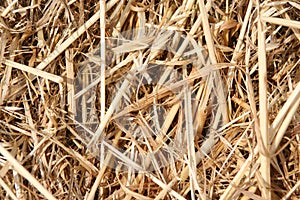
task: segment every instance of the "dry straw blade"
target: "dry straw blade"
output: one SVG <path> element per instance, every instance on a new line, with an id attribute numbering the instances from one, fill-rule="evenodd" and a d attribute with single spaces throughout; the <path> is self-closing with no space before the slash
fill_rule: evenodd
<path id="1" fill-rule="evenodd" d="M 4 63 L 6 65 L 11 67 L 16 68 L 25 72 L 31 73 L 32 74 L 43 78 L 46 79 L 50 80 L 57 83 L 61 83 L 63 82 L 63 78 L 59 76 L 49 73 L 46 72 L 38 69 L 34 68 L 18 63 L 9 60 L 5 60 Z"/>
<path id="2" fill-rule="evenodd" d="M 260 19 L 260 13 L 259 13 L 258 22 L 258 53 L 259 75 L 259 105 L 260 113 L 259 117 L 260 127 L 260 132 L 256 133 L 261 135 L 257 139 L 261 138 L 260 147 L 261 154 L 260 155 L 261 166 L 260 169 L 261 175 L 264 183 L 260 184 L 260 188 L 262 192 L 262 196 L 266 199 L 271 199 L 271 192 L 269 188 L 271 185 L 271 160 L 269 156 L 269 149 L 270 151 L 269 142 L 269 107 L 267 97 L 267 64 L 266 55 L 265 32 L 265 25 Z M 261 12 L 260 10 L 257 12 Z"/>
<path id="3" fill-rule="evenodd" d="M 274 17 L 262 17 L 262 21 L 283 26 L 286 26 L 291 28 L 300 29 L 300 22 L 298 21 L 293 20 L 285 19 Z"/>

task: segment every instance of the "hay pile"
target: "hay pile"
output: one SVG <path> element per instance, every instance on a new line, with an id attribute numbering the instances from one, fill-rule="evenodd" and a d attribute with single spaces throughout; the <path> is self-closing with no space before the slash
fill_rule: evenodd
<path id="1" fill-rule="evenodd" d="M 0 199 L 253 199 L 300 199 L 300 193 L 300 134 L 300 83 L 299 51 L 300 43 L 300 4 L 296 1 L 260 1 L 256 0 L 224 1 L 167 0 L 163 1 L 146 0 L 140 1 L 48 0 L 0 0 L 0 150 L 1 158 L 0 181 Z"/>

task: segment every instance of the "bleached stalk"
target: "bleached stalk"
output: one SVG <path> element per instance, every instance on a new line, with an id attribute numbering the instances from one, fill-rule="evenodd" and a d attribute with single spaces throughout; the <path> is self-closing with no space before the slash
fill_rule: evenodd
<path id="1" fill-rule="evenodd" d="M 265 34 L 264 25 L 260 18 L 260 14 L 259 12 L 258 23 L 258 53 L 259 75 L 259 101 L 260 115 L 259 119 L 260 123 L 260 132 L 262 140 L 263 147 L 260 151 L 260 159 L 261 165 L 260 169 L 261 175 L 264 181 L 264 182 L 260 187 L 262 194 L 263 199 L 271 199 L 271 192 L 270 188 L 271 184 L 270 169 L 270 164 L 271 160 L 269 156 L 269 130 L 268 123 L 269 125 L 268 116 L 268 112 L 267 89 L 267 70 L 266 53 Z"/>
<path id="2" fill-rule="evenodd" d="M 105 88 L 105 76 L 106 58 L 106 51 L 105 32 L 105 28 L 106 10 L 106 5 L 105 0 L 100 0 L 100 23 L 101 41 L 101 46 L 100 44 L 101 52 L 101 75 L 100 80 L 101 78 L 100 85 L 100 99 L 101 111 L 101 115 L 100 117 L 101 121 L 104 119 L 106 103 Z"/>

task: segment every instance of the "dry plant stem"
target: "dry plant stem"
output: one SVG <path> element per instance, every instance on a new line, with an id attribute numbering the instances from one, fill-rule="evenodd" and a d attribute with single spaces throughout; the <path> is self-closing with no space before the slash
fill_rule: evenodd
<path id="1" fill-rule="evenodd" d="M 202 14 L 202 19 L 204 34 L 207 44 L 209 55 L 210 60 L 213 66 L 217 64 L 217 59 L 216 59 L 214 43 L 212 38 L 211 31 L 209 24 L 207 11 L 204 4 L 204 1 L 198 1 L 198 4 L 200 8 L 200 10 Z M 220 82 L 219 82 L 221 79 L 219 72 L 218 71 L 216 72 L 212 72 L 215 74 L 214 78 L 216 81 L 215 83 L 218 91 L 217 91 L 219 99 L 220 105 L 218 105 L 222 107 L 223 123 L 224 124 L 228 123 L 229 120 L 228 117 L 226 105 L 226 101 L 225 94 L 223 86 L 224 85 Z"/>
<path id="2" fill-rule="evenodd" d="M 67 49 L 65 53 L 66 59 L 66 63 L 67 89 L 67 96 L 68 110 L 71 116 L 72 119 L 73 117 L 73 115 L 76 111 L 76 106 L 74 103 L 74 98 L 75 92 L 74 83 L 73 81 L 75 77 L 74 71 L 73 54 L 73 49 Z"/>
<path id="3" fill-rule="evenodd" d="M 102 121 L 103 120 L 105 115 L 106 101 L 106 95 L 105 88 L 106 82 L 105 78 L 106 64 L 106 44 L 105 37 L 106 17 L 106 9 L 105 0 L 100 0 L 100 58 L 101 56 L 100 65 L 100 121 Z M 100 194 L 103 194 L 103 190 L 104 189 L 100 188 Z M 103 159 L 99 162 L 102 163 L 103 163 Z M 103 165 L 101 164 L 100 167 L 103 168 Z"/>
<path id="4" fill-rule="evenodd" d="M 262 21 L 270 23 L 279 25 L 284 26 L 290 27 L 291 28 L 300 29 L 300 23 L 299 21 L 291 20 L 284 19 L 280 18 L 272 17 L 262 17 Z"/>
<path id="5" fill-rule="evenodd" d="M 7 66 L 5 70 L 5 74 L 3 78 L 0 83 L 0 105 L 2 105 L 4 100 L 9 93 L 9 86 L 12 69 L 12 67 L 8 66 Z"/>
<path id="6" fill-rule="evenodd" d="M 210 61 L 211 59 L 212 64 L 217 64 L 217 60 L 216 58 L 214 44 L 211 34 L 211 32 L 208 20 L 208 16 L 207 11 L 204 4 L 204 1 L 200 1 L 198 2 L 202 16 L 202 22 L 203 26 L 204 34 L 207 44 L 209 55 Z"/>
<path id="7" fill-rule="evenodd" d="M 275 153 L 279 146 L 285 133 L 289 126 L 291 121 L 298 109 L 300 104 L 300 96 L 299 93 L 296 99 L 296 102 L 293 104 L 291 106 L 286 112 L 287 112 L 287 114 L 284 119 L 280 127 L 279 128 L 277 133 L 273 141 L 272 142 L 270 152 L 271 155 Z"/>
<path id="8" fill-rule="evenodd" d="M 117 29 L 120 33 L 121 31 L 121 27 L 122 29 L 123 25 L 125 22 L 130 11 L 130 7 L 133 1 L 134 0 L 129 0 L 126 5 L 123 11 L 122 12 L 118 22 L 116 26 L 116 31 Z M 122 3 L 124 2 L 119 2 Z"/>
<path id="9" fill-rule="evenodd" d="M 188 165 L 190 169 L 189 173 L 190 179 L 190 186 L 192 199 L 195 199 L 195 185 L 197 185 L 196 170 L 196 163 L 195 146 L 193 126 L 193 121 L 191 103 L 192 105 L 191 98 L 191 93 L 189 88 L 185 87 L 185 111 L 186 131 L 186 137 L 188 153 Z M 197 192 L 201 193 L 201 190 Z"/>
<path id="10" fill-rule="evenodd" d="M 86 105 L 87 105 L 86 103 L 88 99 L 86 98 L 89 98 L 85 95 L 83 95 L 82 100 L 82 114 L 81 112 L 82 121 L 83 123 L 87 123 L 87 117 L 88 113 L 87 109 L 88 109 Z M 87 88 L 85 87 L 89 84 L 88 83 L 89 67 L 85 67 L 83 70 L 82 84 L 83 88 Z"/>
<path id="11" fill-rule="evenodd" d="M 262 140 L 263 148 L 260 149 L 260 163 L 261 161 L 260 171 L 264 182 L 260 187 L 262 193 L 262 197 L 266 199 L 271 199 L 271 193 L 270 186 L 271 188 L 270 165 L 271 162 L 269 154 L 269 130 L 268 111 L 267 88 L 267 73 L 266 58 L 265 35 L 265 30 L 264 25 L 260 18 L 261 14 L 260 8 L 258 10 L 258 48 L 258 52 L 259 74 L 259 97 L 260 119 L 260 131 Z M 257 0 L 258 6 L 260 5 Z"/>
<path id="12" fill-rule="evenodd" d="M 31 128 L 32 138 L 34 142 L 34 147 L 35 149 L 38 144 L 37 130 L 35 129 L 34 122 L 32 118 L 31 112 L 30 111 L 30 107 L 28 103 L 26 95 L 23 95 L 23 99 L 25 100 L 24 103 L 24 109 L 27 120 L 30 127 Z"/>
<path id="13" fill-rule="evenodd" d="M 12 155 L 0 144 L 0 152 L 14 168 L 15 172 L 16 171 L 25 178 L 40 192 L 48 199 L 51 200 L 56 200 L 56 199 L 48 190 L 44 188 L 45 187 L 27 171 Z"/>
<path id="14" fill-rule="evenodd" d="M 106 11 L 106 7 L 105 0 L 100 0 L 100 23 L 101 41 L 101 80 L 100 91 L 101 111 L 101 122 L 104 118 L 105 114 L 106 103 L 105 86 L 105 77 L 106 59 L 106 46 L 105 37 Z"/>
<path id="15" fill-rule="evenodd" d="M 291 28 L 298 40 L 300 41 L 300 31 L 298 27 L 298 29 L 292 28 Z M 284 13 L 284 14 L 288 20 L 290 20 L 290 16 L 286 13 Z"/>
<path id="16" fill-rule="evenodd" d="M 165 136 L 175 117 L 177 113 L 180 106 L 180 105 L 179 101 L 178 103 L 174 104 L 168 113 L 164 122 L 160 130 L 159 136 L 161 136 L 161 137 L 157 137 L 156 139 L 156 143 L 158 143 L 158 144 L 162 142 L 163 138 L 162 137 Z"/>
<path id="17" fill-rule="evenodd" d="M 14 184 L 15 192 L 16 190 L 16 195 L 18 199 L 22 199 L 20 198 L 24 195 L 21 193 L 23 193 L 20 186 L 20 178 L 18 174 L 15 170 L 13 170 Z"/>
<path id="18" fill-rule="evenodd" d="M 292 189 L 282 198 L 282 200 L 286 200 L 290 199 L 290 197 L 300 186 L 300 181 L 299 181 L 292 187 L 294 188 L 290 188 Z"/>
<path id="19" fill-rule="evenodd" d="M 4 98 L 5 99 L 9 92 L 10 78 L 11 80 L 12 71 L 12 67 L 9 66 L 5 68 L 4 76 L 0 82 L 0 105 L 4 104 L 3 103 Z M 8 41 L 7 39 L 8 33 L 8 31 L 4 31 L 1 35 L 0 41 L 1 39 L 0 50 L 0 63 L 1 65 L 4 61 L 4 59 L 5 47 Z"/>
<path id="20" fill-rule="evenodd" d="M 34 75 L 39 76 L 46 79 L 50 80 L 57 83 L 61 83 L 63 82 L 63 78 L 59 76 L 52 74 L 49 73 L 41 70 L 24 65 L 10 60 L 4 60 L 4 64 L 10 67 L 16 68 L 23 71 L 30 73 Z"/>
<path id="21" fill-rule="evenodd" d="M 6 17 L 7 14 L 12 10 L 14 5 L 19 1 L 17 0 L 12 1 L 8 6 L 7 6 L 3 12 L 2 11 L 1 17 Z"/>
<path id="22" fill-rule="evenodd" d="M 286 102 L 278 113 L 275 119 L 270 127 L 270 132 L 273 137 L 274 137 L 276 132 L 281 125 L 287 114 L 289 110 L 289 108 L 293 106 L 299 97 L 300 93 L 300 83 L 298 83 L 296 87 Z"/>
<path id="23" fill-rule="evenodd" d="M 3 179 L 0 177 L 0 184 L 1 186 L 13 200 L 19 200 L 19 198 L 17 198 L 17 197 L 12 191 L 9 186 L 5 183 Z"/>

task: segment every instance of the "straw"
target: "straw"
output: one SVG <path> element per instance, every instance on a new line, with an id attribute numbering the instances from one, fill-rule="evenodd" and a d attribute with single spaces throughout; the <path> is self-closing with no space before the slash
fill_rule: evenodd
<path id="1" fill-rule="evenodd" d="M 214 1 L 178 0 L 159 1 L 79 0 L 41 1 L 9 0 L 0 2 L 0 179 L 0 199 L 109 199 L 182 199 L 298 199 L 300 194 L 299 184 L 300 100 L 299 23 L 300 5 L 298 1 L 261 0 L 235 1 Z"/>

